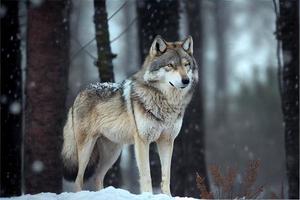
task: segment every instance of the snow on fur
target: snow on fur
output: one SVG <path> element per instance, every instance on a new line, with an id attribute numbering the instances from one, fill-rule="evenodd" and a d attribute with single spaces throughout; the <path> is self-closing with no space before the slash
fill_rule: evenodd
<path id="1" fill-rule="evenodd" d="M 71 193 L 65 192 L 60 194 L 50 193 L 41 193 L 34 195 L 29 195 L 29 194 L 17 197 L 6 198 L 0 199 L 3 200 L 7 199 L 12 200 L 85 200 L 85 199 L 89 200 L 93 199 L 94 200 L 171 200 L 182 199 L 191 200 L 194 198 L 180 197 L 170 197 L 164 194 L 156 194 L 154 195 L 150 193 L 144 193 L 137 195 L 131 193 L 125 190 L 121 189 L 117 189 L 111 186 L 96 192 L 87 191 L 83 191 L 75 193 Z"/>
<path id="2" fill-rule="evenodd" d="M 100 90 L 111 89 L 114 91 L 118 90 L 120 88 L 120 84 L 119 83 L 105 82 L 101 83 L 103 82 L 94 82 L 96 83 L 91 83 L 88 87 L 92 89 Z"/>

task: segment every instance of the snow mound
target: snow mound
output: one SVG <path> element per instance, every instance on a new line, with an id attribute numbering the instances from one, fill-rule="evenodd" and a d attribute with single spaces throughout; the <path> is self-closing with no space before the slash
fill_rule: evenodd
<path id="1" fill-rule="evenodd" d="M 192 200 L 194 198 L 180 197 L 169 197 L 168 195 L 162 194 L 156 194 L 154 195 L 150 193 L 144 193 L 137 195 L 131 193 L 125 190 L 121 189 L 117 189 L 111 186 L 96 192 L 88 191 L 83 191 L 75 193 L 71 193 L 65 192 L 60 194 L 50 193 L 41 193 L 34 195 L 29 195 L 29 194 L 17 197 L 6 198 L 2 198 L 0 199 L 19 200 L 86 200 L 84 199 L 91 200 L 169 200 L 184 199 L 188 199 Z"/>

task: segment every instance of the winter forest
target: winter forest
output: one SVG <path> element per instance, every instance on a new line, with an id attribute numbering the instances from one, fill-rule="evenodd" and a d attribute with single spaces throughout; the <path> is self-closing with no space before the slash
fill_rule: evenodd
<path id="1" fill-rule="evenodd" d="M 181 129 L 174 143 L 171 165 L 171 179 L 170 186 L 172 196 L 202 199 L 271 199 L 299 199 L 299 0 L 293 0 L 31 0 L 1 0 L 0 14 L 1 22 L 1 92 L 0 96 L 1 110 L 1 169 L 0 197 L 9 197 L 48 192 L 59 194 L 63 192 L 74 192 L 74 183 L 63 179 L 63 166 L 61 156 L 63 140 L 63 129 L 67 119 L 68 110 L 73 104 L 78 93 L 90 83 L 97 81 L 121 83 L 140 70 L 155 37 L 160 34 L 167 42 L 181 41 L 190 35 L 193 39 L 193 55 L 198 64 L 199 80 L 192 99 L 185 112 Z M 117 195 L 124 195 L 124 189 L 133 194 L 128 199 L 150 199 L 152 194 L 140 195 L 139 176 L 134 149 L 134 145 L 124 145 L 121 154 L 105 176 L 103 192 L 95 193 L 101 199 L 123 199 Z M 161 164 L 156 143 L 151 143 L 149 152 L 153 194 L 161 194 L 160 186 L 162 179 Z M 96 191 L 87 180 L 83 190 Z M 157 195 L 157 199 L 169 199 L 169 196 Z"/>

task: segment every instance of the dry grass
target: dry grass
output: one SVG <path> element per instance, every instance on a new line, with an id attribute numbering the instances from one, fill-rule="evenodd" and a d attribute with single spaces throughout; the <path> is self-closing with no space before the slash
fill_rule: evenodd
<path id="1" fill-rule="evenodd" d="M 210 191 L 209 193 L 204 182 L 205 178 L 204 178 L 198 175 L 200 174 L 196 173 L 196 178 L 197 188 L 200 190 L 201 198 L 206 199 L 213 199 L 213 195 Z"/>
<path id="2" fill-rule="evenodd" d="M 238 188 L 235 188 L 236 183 L 237 171 L 234 167 L 229 167 L 226 174 L 222 175 L 220 167 L 216 165 L 209 166 L 209 173 L 211 174 L 215 191 L 211 192 L 208 191 L 204 183 L 204 178 L 197 174 L 196 178 L 197 186 L 200 191 L 201 198 L 206 199 L 237 199 L 243 198 L 250 199 L 256 199 L 260 195 L 263 190 L 263 186 L 255 187 L 254 188 L 260 164 L 260 160 L 256 160 L 252 161 L 249 161 L 242 180 L 242 187 Z"/>
<path id="3" fill-rule="evenodd" d="M 255 181 L 256 181 L 257 177 L 258 169 L 259 171 L 260 162 L 259 160 L 249 161 L 246 171 L 246 173 L 243 179 L 244 186 L 242 195 L 248 199 L 253 199 L 257 198 L 259 194 L 263 191 L 263 187 L 261 186 L 255 189 L 253 189 Z"/>
<path id="4" fill-rule="evenodd" d="M 282 181 L 281 186 L 281 190 L 279 195 L 274 192 L 271 192 L 271 199 L 287 199 L 284 195 L 284 186 Z"/>

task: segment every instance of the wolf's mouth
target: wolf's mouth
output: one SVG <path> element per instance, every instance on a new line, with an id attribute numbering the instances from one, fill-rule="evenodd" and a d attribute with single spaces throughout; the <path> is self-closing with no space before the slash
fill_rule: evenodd
<path id="1" fill-rule="evenodd" d="M 169 80 L 170 85 L 174 87 L 176 87 L 170 82 Z"/>

